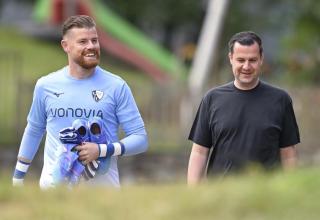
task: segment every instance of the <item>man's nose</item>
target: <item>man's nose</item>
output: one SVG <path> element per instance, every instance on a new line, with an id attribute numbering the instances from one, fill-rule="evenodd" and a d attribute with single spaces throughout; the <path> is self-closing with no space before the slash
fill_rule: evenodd
<path id="1" fill-rule="evenodd" d="M 243 65 L 243 69 L 249 69 L 250 67 L 250 62 L 249 61 L 245 61 Z"/>
<path id="2" fill-rule="evenodd" d="M 91 41 L 89 41 L 87 45 L 88 48 L 92 48 L 96 47 L 96 43 Z"/>

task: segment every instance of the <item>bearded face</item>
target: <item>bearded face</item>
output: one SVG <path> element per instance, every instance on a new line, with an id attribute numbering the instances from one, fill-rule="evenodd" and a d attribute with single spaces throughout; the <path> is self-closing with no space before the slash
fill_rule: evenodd
<path id="1" fill-rule="evenodd" d="M 95 67 L 99 64 L 100 56 L 100 50 L 98 49 L 91 49 L 89 50 L 84 50 L 79 56 L 75 57 L 74 58 L 74 62 L 76 63 L 83 68 L 88 69 L 94 68 Z"/>
<path id="2" fill-rule="evenodd" d="M 100 56 L 100 47 L 97 32 L 94 26 L 91 28 L 74 28 L 70 29 L 62 41 L 63 48 L 68 55 L 69 65 L 77 65 L 85 69 L 91 69 L 95 67 L 99 64 Z"/>

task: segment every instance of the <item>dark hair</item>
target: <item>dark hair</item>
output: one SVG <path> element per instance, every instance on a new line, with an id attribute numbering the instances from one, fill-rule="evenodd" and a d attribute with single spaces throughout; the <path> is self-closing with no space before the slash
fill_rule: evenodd
<path id="1" fill-rule="evenodd" d="M 75 27 L 78 28 L 91 28 L 96 26 L 95 22 L 94 21 L 90 16 L 84 15 L 74 15 L 76 16 L 72 16 L 68 18 L 67 18 L 63 24 L 62 29 L 62 36 L 66 36 L 64 35 L 71 29 Z"/>
<path id="2" fill-rule="evenodd" d="M 229 46 L 229 52 L 232 53 L 233 53 L 234 49 L 234 45 L 236 41 L 242 45 L 250 46 L 256 42 L 259 46 L 259 51 L 261 56 L 263 53 L 262 41 L 260 37 L 255 33 L 251 31 L 243 31 L 245 32 L 240 32 L 233 35 L 228 44 Z"/>

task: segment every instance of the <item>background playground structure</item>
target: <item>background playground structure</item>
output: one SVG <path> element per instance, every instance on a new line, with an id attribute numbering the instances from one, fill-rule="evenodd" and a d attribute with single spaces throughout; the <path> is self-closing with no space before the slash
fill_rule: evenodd
<path id="1" fill-rule="evenodd" d="M 127 22 L 98 0 L 87 1 L 79 0 L 75 1 L 57 0 L 38 0 L 35 9 L 34 17 L 39 21 L 48 23 L 50 25 L 56 25 L 60 26 L 65 19 L 71 15 L 76 14 L 88 14 L 96 19 L 100 43 L 103 50 L 138 68 L 150 76 L 156 81 L 163 84 L 165 81 L 174 79 L 183 80 L 186 76 L 186 70 L 182 62 L 179 61 L 176 56 L 171 53 L 149 38 L 136 28 Z"/>

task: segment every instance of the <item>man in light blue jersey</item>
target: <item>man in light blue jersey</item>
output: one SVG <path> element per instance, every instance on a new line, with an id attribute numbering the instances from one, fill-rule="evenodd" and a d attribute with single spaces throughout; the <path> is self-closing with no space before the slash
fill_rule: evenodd
<path id="1" fill-rule="evenodd" d="M 100 49 L 99 42 L 94 20 L 88 16 L 80 15 L 69 17 L 63 24 L 61 45 L 68 57 L 68 66 L 39 79 L 36 84 L 31 108 L 27 119 L 28 123 L 24 132 L 19 150 L 17 163 L 13 176 L 13 185 L 22 185 L 26 173 L 39 147 L 40 141 L 46 131 L 46 138 L 44 152 L 44 162 L 40 180 L 40 188 L 46 188 L 55 186 L 53 176 L 54 169 L 57 165 L 63 145 L 59 139 L 59 131 L 71 126 L 74 121 L 78 119 L 89 121 L 95 118 L 101 118 L 106 143 L 85 142 L 77 146 L 78 158 L 84 165 L 88 166 L 96 161 L 109 161 L 108 170 L 100 175 L 95 175 L 88 183 L 120 187 L 117 160 L 119 155 L 127 156 L 138 154 L 146 151 L 148 147 L 147 135 L 144 124 L 130 89 L 125 81 L 119 77 L 99 67 Z M 117 133 L 120 126 L 126 134 L 124 138 L 119 140 Z"/>

